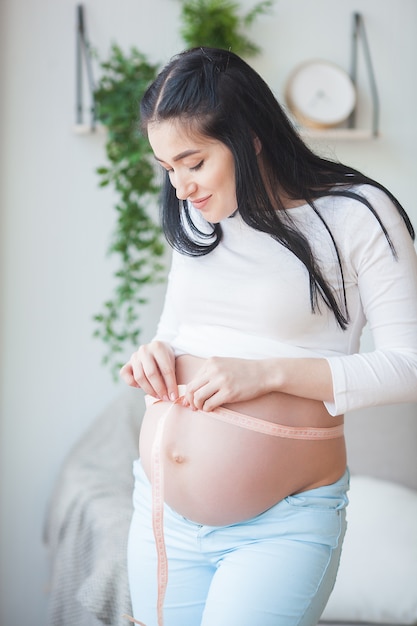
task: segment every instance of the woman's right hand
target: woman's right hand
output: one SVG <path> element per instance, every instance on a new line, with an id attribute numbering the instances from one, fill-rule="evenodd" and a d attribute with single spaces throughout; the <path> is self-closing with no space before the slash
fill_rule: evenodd
<path id="1" fill-rule="evenodd" d="M 178 390 L 175 372 L 175 358 L 174 353 L 170 345 L 164 342 L 158 341 L 154 341 L 140 346 L 138 350 L 134 352 L 127 363 L 121 368 L 120 373 L 121 378 L 129 385 L 133 387 L 141 388 L 145 393 L 162 400 L 176 400 L 178 397 Z"/>

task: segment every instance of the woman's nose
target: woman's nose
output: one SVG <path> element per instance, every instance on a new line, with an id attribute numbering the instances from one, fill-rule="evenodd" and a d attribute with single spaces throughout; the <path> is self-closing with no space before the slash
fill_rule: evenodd
<path id="1" fill-rule="evenodd" d="M 176 195 L 179 200 L 185 200 L 191 196 L 196 191 L 197 185 L 192 180 L 187 177 L 178 177 L 177 175 L 174 185 L 176 189 Z"/>

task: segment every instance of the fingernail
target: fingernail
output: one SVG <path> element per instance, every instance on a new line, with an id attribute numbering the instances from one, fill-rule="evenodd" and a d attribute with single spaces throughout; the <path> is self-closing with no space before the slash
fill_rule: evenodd
<path id="1" fill-rule="evenodd" d="M 174 402 L 177 398 L 175 393 L 173 392 L 171 392 L 170 397 L 171 401 Z"/>

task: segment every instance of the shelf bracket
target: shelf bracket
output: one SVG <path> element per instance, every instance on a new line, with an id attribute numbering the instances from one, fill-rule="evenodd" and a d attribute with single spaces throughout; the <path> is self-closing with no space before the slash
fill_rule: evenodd
<path id="1" fill-rule="evenodd" d="M 90 130 L 94 131 L 96 126 L 96 109 L 94 97 L 94 91 L 95 89 L 92 66 L 92 57 L 91 48 L 86 35 L 84 8 L 82 4 L 76 6 L 76 126 L 83 126 L 83 66 L 84 64 L 86 73 L 91 102 L 90 109 Z"/>
<path id="2" fill-rule="evenodd" d="M 354 12 L 353 17 L 352 42 L 351 69 L 350 74 L 353 84 L 357 86 L 358 51 L 359 43 L 359 39 L 361 39 L 363 48 L 364 58 L 370 86 L 372 102 L 372 136 L 377 137 L 379 133 L 379 119 L 380 109 L 379 98 L 376 83 L 365 26 L 363 18 L 360 13 Z M 354 110 L 349 118 L 348 124 L 349 128 L 355 128 L 356 118 L 356 111 Z"/>

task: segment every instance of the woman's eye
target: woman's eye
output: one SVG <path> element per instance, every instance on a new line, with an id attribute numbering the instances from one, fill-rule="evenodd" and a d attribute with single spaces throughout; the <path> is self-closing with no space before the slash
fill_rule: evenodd
<path id="1" fill-rule="evenodd" d="M 201 161 L 195 166 L 190 168 L 191 171 L 198 171 L 203 165 L 204 161 L 203 160 Z"/>

